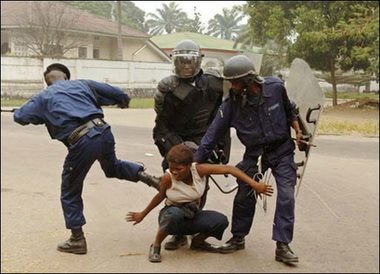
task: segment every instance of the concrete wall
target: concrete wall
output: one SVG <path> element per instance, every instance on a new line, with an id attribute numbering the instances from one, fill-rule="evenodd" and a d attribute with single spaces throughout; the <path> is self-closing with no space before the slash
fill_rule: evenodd
<path id="1" fill-rule="evenodd" d="M 118 61 L 91 60 L 85 59 L 64 59 L 60 60 L 52 59 L 46 59 L 40 60 L 35 58 L 21 57 L 7 57 L 1 56 L 1 97 L 20 97 L 29 98 L 45 87 L 43 73 L 46 67 L 51 64 L 56 62 L 65 64 L 71 70 L 71 79 L 89 79 L 101 82 L 106 82 L 120 87 L 127 91 L 131 96 L 144 97 L 148 97 L 152 96 L 157 84 L 162 78 L 172 74 L 172 65 L 168 63 L 140 62 Z"/>

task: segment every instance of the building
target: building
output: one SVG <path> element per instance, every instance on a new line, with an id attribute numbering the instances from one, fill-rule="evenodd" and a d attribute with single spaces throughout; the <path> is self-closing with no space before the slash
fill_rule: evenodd
<path id="1" fill-rule="evenodd" d="M 158 47 L 150 40 L 147 34 L 123 25 L 121 26 L 122 48 L 122 59 L 118 55 L 118 24 L 83 10 L 77 9 L 61 1 L 1 1 L 1 54 L 5 56 L 36 56 L 36 53 L 31 48 L 31 44 L 36 44 L 45 39 L 47 50 L 65 50 L 64 58 L 96 59 L 105 60 L 120 60 L 149 62 L 170 63 L 170 58 Z M 25 29 L 31 32 L 29 43 L 25 43 Z M 52 41 L 46 41 L 47 35 L 48 31 Z M 65 41 L 58 41 L 60 35 L 65 38 Z M 58 29 L 55 34 L 52 29 Z"/>
<path id="2" fill-rule="evenodd" d="M 133 96 L 144 97 L 152 96 L 159 80 L 172 73 L 171 59 L 156 45 L 150 39 L 149 35 L 140 31 L 121 25 L 122 57 L 118 51 L 118 24 L 85 11 L 73 8 L 62 1 L 1 1 L 1 97 L 18 97 L 29 98 L 45 87 L 43 72 L 49 64 L 59 62 L 64 63 L 71 71 L 72 79 L 90 79 L 117 85 Z M 41 55 L 41 50 L 50 54 Z M 36 46 L 40 51 L 35 52 Z"/>

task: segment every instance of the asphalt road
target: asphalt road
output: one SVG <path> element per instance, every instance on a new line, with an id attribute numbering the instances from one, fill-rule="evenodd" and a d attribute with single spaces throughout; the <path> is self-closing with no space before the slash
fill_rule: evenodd
<path id="1" fill-rule="evenodd" d="M 344 136 L 317 136 L 315 142 L 318 147 L 313 150 L 296 203 L 296 220 L 294 240 L 291 246 L 300 258 L 299 265 L 292 267 L 274 261 L 275 244 L 271 239 L 271 233 L 275 196 L 268 199 L 268 212 L 264 213 L 259 202 L 252 230 L 246 239 L 246 249 L 232 254 L 211 254 L 193 251 L 186 247 L 173 251 L 162 250 L 162 263 L 152 264 L 147 259 L 149 245 L 153 240 L 157 227 L 158 208 L 151 212 L 142 223 L 135 226 L 124 221 L 125 213 L 143 209 L 156 191 L 143 184 L 105 178 L 98 163 L 94 164 L 86 179 L 83 196 L 87 223 L 84 227 L 87 239 L 88 255 L 65 254 L 56 251 L 56 245 L 70 236 L 65 227 L 59 198 L 60 192 L 60 177 L 66 149 L 63 145 L 50 139 L 44 126 L 21 126 L 12 122 L 12 113 L 1 113 L 1 272 L 67 272 L 151 272 L 160 273 L 191 272 L 232 273 L 265 272 L 271 273 L 284 272 L 314 273 L 361 272 L 379 273 L 379 139 Z M 106 120 L 111 124 L 116 141 L 116 151 L 119 158 L 143 162 L 151 174 L 161 175 L 161 158 L 151 138 L 154 115 L 152 110 L 127 110 L 105 109 Z M 206 208 L 222 211 L 230 220 L 234 193 L 224 195 L 212 184 Z M 234 135 L 230 164 L 235 164 L 240 160 L 243 149 Z M 228 227 L 221 242 L 211 238 L 211 243 L 220 244 L 232 236 Z"/>

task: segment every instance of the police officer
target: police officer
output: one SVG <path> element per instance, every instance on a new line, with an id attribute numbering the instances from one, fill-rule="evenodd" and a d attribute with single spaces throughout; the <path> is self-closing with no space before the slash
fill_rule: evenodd
<path id="1" fill-rule="evenodd" d="M 61 188 L 61 202 L 65 220 L 66 228 L 71 230 L 72 236 L 57 247 L 58 251 L 79 254 L 86 254 L 87 246 L 82 227 L 86 222 L 83 212 L 82 192 L 84 179 L 93 163 L 98 160 L 107 178 L 123 179 L 135 182 L 141 180 L 145 183 L 158 187 L 159 179 L 145 173 L 142 165 L 132 162 L 117 159 L 115 153 L 115 141 L 110 127 L 103 119 L 102 105 L 117 105 L 121 108 L 128 108 L 130 98 L 121 89 L 105 84 L 89 80 L 79 80 L 67 81 L 70 77 L 69 70 L 63 65 L 55 65 L 47 68 L 44 74 L 46 83 L 50 86 L 32 98 L 14 113 L 14 121 L 22 125 L 33 124 L 45 124 L 52 139 L 57 139 L 66 145 L 68 152 L 63 166 Z"/>
<path id="2" fill-rule="evenodd" d="M 213 118 L 222 101 L 223 95 L 223 80 L 221 76 L 217 71 L 211 70 L 204 72 L 201 68 L 201 64 L 203 55 L 200 50 L 199 46 L 192 40 L 183 40 L 176 45 L 171 55 L 173 64 L 173 69 L 174 75 L 163 78 L 158 84 L 158 88 L 154 95 L 156 116 L 153 132 L 153 139 L 160 153 L 164 158 L 162 162 L 163 171 L 165 172 L 168 166 L 165 156 L 172 147 L 183 142 L 196 149 Z M 216 162 L 220 160 L 223 164 L 228 163 L 230 143 L 229 131 L 214 148 L 212 161 Z M 165 249 L 173 250 L 186 243 L 186 238 L 180 235 L 171 238 L 165 245 Z M 206 193 L 202 198 L 201 207 L 203 207 L 206 199 Z"/>
<path id="3" fill-rule="evenodd" d="M 214 120 L 208 129 L 195 156 L 195 160 L 199 162 L 205 161 L 216 143 L 230 127 L 235 127 L 238 138 L 245 147 L 245 151 L 242 161 L 236 166 L 253 178 L 258 171 L 257 163 L 260 155 L 263 173 L 270 167 L 277 183 L 277 197 L 276 208 L 273 225 L 272 238 L 276 243 L 275 260 L 287 263 L 298 263 L 298 258 L 290 248 L 289 243 L 293 240 L 295 199 L 294 192 L 296 181 L 296 165 L 294 161 L 294 155 L 295 145 L 291 138 L 290 125 L 295 129 L 298 145 L 302 136 L 293 107 L 288 98 L 287 93 L 282 81 L 275 77 L 262 78 L 256 73 L 253 63 L 246 55 L 237 55 L 226 61 L 224 68 L 224 79 L 229 81 L 231 86 L 230 95 L 222 104 Z M 222 253 L 228 253 L 245 248 L 245 236 L 249 233 L 254 217 L 256 202 L 256 195 L 251 195 L 249 188 L 238 180 L 238 190 L 234 199 L 231 231 L 234 236 L 218 249 Z"/>

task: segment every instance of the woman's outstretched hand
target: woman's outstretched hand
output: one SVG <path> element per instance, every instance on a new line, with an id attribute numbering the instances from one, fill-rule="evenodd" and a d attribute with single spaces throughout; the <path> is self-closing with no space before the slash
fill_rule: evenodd
<path id="1" fill-rule="evenodd" d="M 125 220 L 128 222 L 134 222 L 133 225 L 135 225 L 139 223 L 143 220 L 145 216 L 140 212 L 128 212 L 128 214 L 126 216 Z"/>

